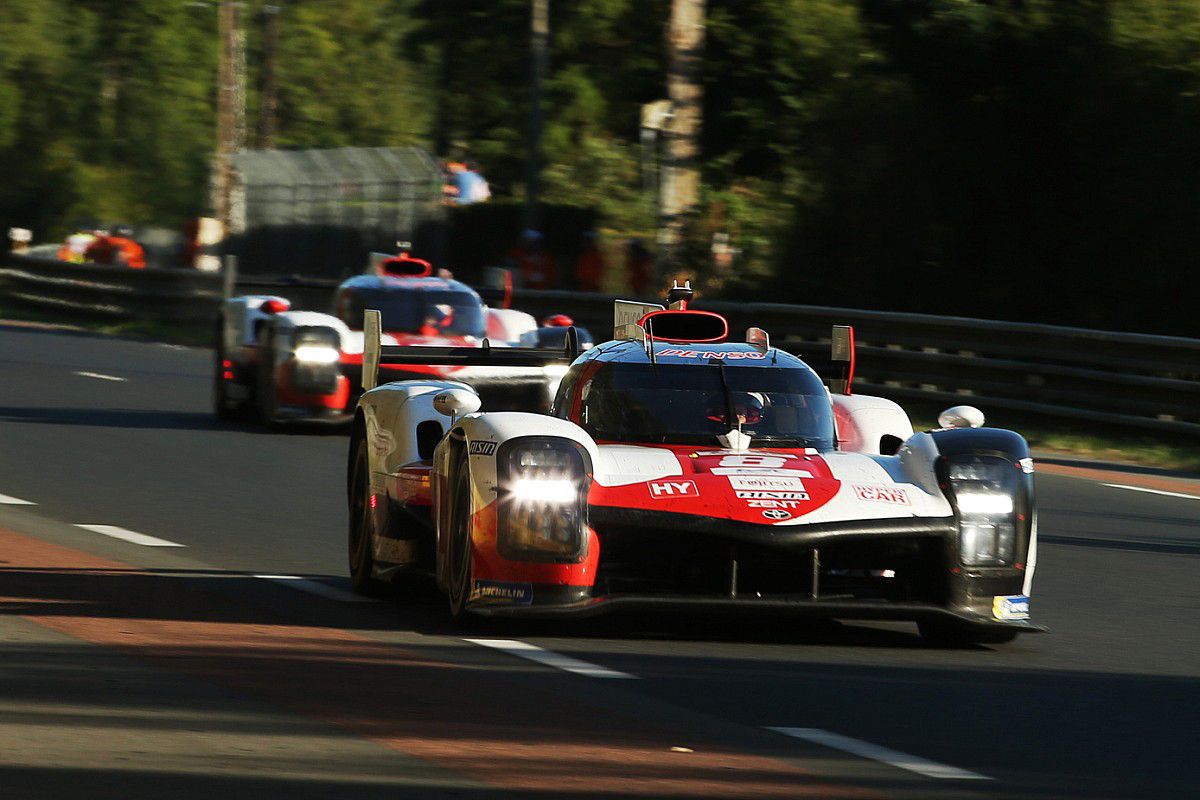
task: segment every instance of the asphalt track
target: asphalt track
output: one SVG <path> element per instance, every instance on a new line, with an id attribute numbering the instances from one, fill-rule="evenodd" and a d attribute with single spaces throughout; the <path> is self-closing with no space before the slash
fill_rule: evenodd
<path id="1" fill-rule="evenodd" d="M 1057 798 L 1192 797 L 1200 784 L 1200 498 L 1200 483 L 1142 470 L 1038 472 L 1042 542 L 1033 600 L 1034 617 L 1053 632 L 996 648 L 928 649 L 906 624 L 827 624 L 618 618 L 586 624 L 456 626 L 436 597 L 392 598 L 376 603 L 349 602 L 345 577 L 344 434 L 334 428 L 277 432 L 218 424 L 208 413 L 209 352 L 64 333 L 0 328 L 0 797 L 464 797 L 1020 797 Z M 107 525 L 155 539 L 122 540 L 77 525 Z"/>

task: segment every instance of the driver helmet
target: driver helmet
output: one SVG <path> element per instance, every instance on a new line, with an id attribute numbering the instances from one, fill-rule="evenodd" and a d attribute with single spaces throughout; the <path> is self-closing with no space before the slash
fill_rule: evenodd
<path id="1" fill-rule="evenodd" d="M 764 395 L 756 392 L 744 392 L 736 391 L 731 393 L 731 398 L 735 419 L 731 421 L 734 427 L 740 424 L 756 425 L 762 421 L 765 411 Z M 724 423 L 726 413 L 724 398 L 720 398 L 709 409 L 708 419 Z"/>
<path id="2" fill-rule="evenodd" d="M 437 336 L 452 325 L 454 320 L 454 307 L 449 304 L 436 304 L 427 306 L 425 314 L 425 321 L 421 331 L 426 335 Z"/>

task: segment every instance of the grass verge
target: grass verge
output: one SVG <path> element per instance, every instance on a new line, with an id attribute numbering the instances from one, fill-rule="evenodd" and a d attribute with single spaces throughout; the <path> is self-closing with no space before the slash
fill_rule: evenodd
<path id="1" fill-rule="evenodd" d="M 987 417 L 987 425 L 1014 430 L 1024 436 L 1034 450 L 1095 461 L 1149 466 L 1181 471 L 1200 473 L 1200 437 L 1192 437 L 1185 434 L 1163 433 L 1125 428 L 1101 423 L 1065 419 L 998 408 L 988 408 L 985 402 L 978 405 Z M 900 403 L 909 411 L 916 429 L 921 430 L 936 427 L 936 417 L 943 408 L 937 404 L 908 401 Z"/>

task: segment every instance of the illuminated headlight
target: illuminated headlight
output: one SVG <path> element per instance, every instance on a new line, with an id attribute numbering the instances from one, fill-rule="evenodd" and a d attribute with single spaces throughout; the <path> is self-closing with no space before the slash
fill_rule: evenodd
<path id="1" fill-rule="evenodd" d="M 590 480 L 589 458 L 583 448 L 573 441 L 548 437 L 523 437 L 505 442 L 497 455 L 499 487 L 498 534 L 497 544 L 500 555 L 508 559 L 565 562 L 579 561 L 586 553 L 586 493 Z"/>
<path id="2" fill-rule="evenodd" d="M 1001 567 L 1013 564 L 1016 557 L 1016 524 L 1014 499 L 1019 491 L 1017 477 L 1020 470 L 1006 459 L 988 456 L 972 456 L 949 462 L 946 474 L 950 484 L 959 522 L 959 560 L 966 567 Z"/>
<path id="3" fill-rule="evenodd" d="M 332 364 L 339 361 L 340 353 L 338 349 L 326 346 L 312 345 L 301 345 L 294 350 L 294 358 L 298 361 L 315 364 Z"/>
<path id="4" fill-rule="evenodd" d="M 532 503 L 561 504 L 574 502 L 579 495 L 574 481 L 566 479 L 534 479 L 522 478 L 514 481 L 509 490 L 513 501 L 517 503 Z"/>
<path id="5" fill-rule="evenodd" d="M 964 515 L 977 515 L 990 516 L 1011 514 L 1013 510 L 1013 503 L 1011 495 L 991 492 L 974 492 L 964 491 L 956 494 L 959 512 Z"/>
<path id="6" fill-rule="evenodd" d="M 294 363 L 292 370 L 292 389 L 307 394 L 328 394 L 336 389 L 340 369 L 338 365 L 340 358 L 340 336 L 336 330 L 320 326 L 301 326 L 294 331 L 292 342 L 292 356 Z"/>
<path id="7" fill-rule="evenodd" d="M 565 375 L 569 368 L 568 365 L 562 364 L 550 364 L 543 367 L 543 372 L 546 377 L 550 379 L 560 379 Z"/>

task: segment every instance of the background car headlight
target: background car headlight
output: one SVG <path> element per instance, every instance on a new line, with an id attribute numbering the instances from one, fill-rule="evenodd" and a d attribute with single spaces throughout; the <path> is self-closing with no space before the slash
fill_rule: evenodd
<path id="1" fill-rule="evenodd" d="M 959 562 L 967 567 L 1001 567 L 1013 564 L 1016 556 L 1016 497 L 1019 490 L 1017 479 L 1020 468 L 1004 458 L 989 456 L 964 456 L 949 462 L 946 472 L 959 521 Z"/>
<path id="2" fill-rule="evenodd" d="M 583 558 L 586 550 L 586 493 L 590 480 L 590 466 L 586 451 L 574 441 L 549 437 L 524 437 L 504 443 L 497 455 L 499 486 L 498 537 L 497 548 L 502 557 L 517 560 L 573 562 Z"/>
<path id="3" fill-rule="evenodd" d="M 295 349 L 294 356 L 296 360 L 308 363 L 323 364 L 329 364 L 336 363 L 340 357 L 340 353 L 338 349 L 326 346 L 312 345 L 301 345 Z"/>
<path id="4" fill-rule="evenodd" d="M 313 326 L 298 327 L 293 334 L 292 345 L 292 358 L 294 363 L 291 375 L 293 389 L 302 393 L 327 394 L 335 390 L 340 372 L 340 338 L 337 331 L 329 328 Z"/>

